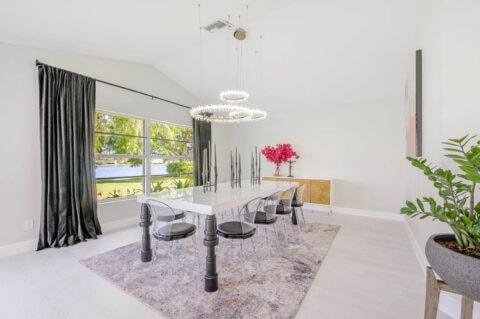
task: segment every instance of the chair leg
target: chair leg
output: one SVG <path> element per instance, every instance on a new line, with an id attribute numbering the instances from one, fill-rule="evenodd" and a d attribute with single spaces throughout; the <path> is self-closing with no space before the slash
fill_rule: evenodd
<path id="1" fill-rule="evenodd" d="M 300 211 L 302 216 L 303 224 L 306 225 L 306 222 L 303 210 L 303 208 L 304 207 L 300 206 Z"/>
<path id="2" fill-rule="evenodd" d="M 289 240 L 286 228 L 286 226 L 287 220 L 286 222 L 285 218 L 281 218 L 283 219 L 284 233 L 285 239 L 285 243 L 288 247 Z M 286 219 L 290 220 L 289 219 L 290 215 L 284 215 L 287 216 Z"/>
<path id="3" fill-rule="evenodd" d="M 264 228 L 265 235 L 265 239 L 266 249 L 268 250 L 268 254 L 270 258 L 271 256 L 271 246 L 269 240 L 267 227 L 262 227 Z"/>
<path id="4" fill-rule="evenodd" d="M 255 261 L 255 266 L 257 274 L 258 272 L 259 264 L 257 256 L 255 242 L 253 237 L 251 237 L 251 242 L 253 250 L 254 257 Z"/>
<path id="5" fill-rule="evenodd" d="M 197 262 L 197 266 L 200 273 L 201 270 L 201 265 L 199 251 L 197 243 L 196 232 L 192 237 L 191 235 L 193 247 L 195 252 Z"/>
<path id="6" fill-rule="evenodd" d="M 254 255 L 256 256 L 256 248 L 255 243 L 253 237 L 251 237 L 251 242 L 253 250 Z"/>
<path id="7" fill-rule="evenodd" d="M 177 240 L 175 241 L 176 243 L 176 250 L 175 250 L 179 257 L 180 256 L 182 255 L 183 246 L 182 243 L 182 240 Z"/>
<path id="8" fill-rule="evenodd" d="M 291 233 L 291 237 L 294 239 L 298 239 L 300 238 L 301 228 L 301 223 L 297 223 L 297 225 L 292 224 L 294 223 L 289 223 L 290 227 L 289 226 Z"/>
<path id="9" fill-rule="evenodd" d="M 155 246 L 152 257 L 151 264 L 153 265 L 156 259 L 157 251 L 158 253 L 159 240 L 156 240 Z"/>
<path id="10" fill-rule="evenodd" d="M 230 239 L 230 246 L 231 246 L 229 251 L 232 255 L 232 257 L 230 259 L 232 262 L 234 258 L 233 256 L 234 248 L 234 243 L 233 239 Z M 226 266 L 228 261 L 227 259 L 228 258 L 223 259 L 226 260 L 225 263 Z"/>
<path id="11" fill-rule="evenodd" d="M 218 245 L 215 246 L 215 253 L 217 260 L 217 270 L 220 269 L 220 272 L 223 273 L 224 264 L 224 260 L 225 258 L 221 252 L 220 248 L 221 242 L 219 239 Z"/>
<path id="12" fill-rule="evenodd" d="M 242 266 L 242 277 L 245 278 L 246 278 L 245 273 L 245 261 L 246 259 L 244 251 L 243 243 L 243 239 L 241 239 L 240 242 L 240 248 L 241 256 L 242 262 L 241 260 Z"/>
<path id="13" fill-rule="evenodd" d="M 168 259 L 168 263 L 167 267 L 169 279 L 171 281 L 173 274 L 173 257 L 174 241 L 173 241 L 169 243 Z"/>
<path id="14" fill-rule="evenodd" d="M 280 254 L 282 247 L 281 243 L 280 245 L 281 240 L 280 235 L 280 230 L 278 230 L 276 225 L 277 225 L 277 223 L 273 223 L 275 224 L 272 224 L 274 233 L 275 234 L 276 242 L 273 243 L 271 247 L 272 251 L 275 248 L 278 254 L 279 252 Z M 280 217 L 279 219 L 278 218 L 280 224 Z M 282 226 L 277 226 L 280 227 Z"/>
<path id="15" fill-rule="evenodd" d="M 194 218 L 193 223 L 194 224 L 196 224 L 198 232 L 200 229 L 200 215 L 196 213 L 194 213 L 193 218 Z M 195 221 L 196 218 L 196 223 Z"/>

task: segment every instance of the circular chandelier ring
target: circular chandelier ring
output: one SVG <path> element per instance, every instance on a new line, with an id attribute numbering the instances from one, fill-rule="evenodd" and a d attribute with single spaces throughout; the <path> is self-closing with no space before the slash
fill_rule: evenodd
<path id="1" fill-rule="evenodd" d="M 248 120 L 252 115 L 252 110 L 246 107 L 237 105 L 217 105 L 202 105 L 194 108 L 190 111 L 190 115 L 194 118 L 198 120 L 213 122 L 236 122 Z"/>
<path id="2" fill-rule="evenodd" d="M 220 92 L 219 97 L 222 101 L 230 103 L 242 103 L 248 100 L 249 96 L 249 93 L 245 91 L 239 90 L 228 90 Z"/>

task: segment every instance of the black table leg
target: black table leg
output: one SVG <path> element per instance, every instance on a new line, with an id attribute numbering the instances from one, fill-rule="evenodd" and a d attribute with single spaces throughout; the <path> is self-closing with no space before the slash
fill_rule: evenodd
<path id="1" fill-rule="evenodd" d="M 292 213 L 291 220 L 293 225 L 297 225 L 298 224 L 297 221 L 297 216 L 295 207 L 292 207 Z"/>
<path id="2" fill-rule="evenodd" d="M 149 229 L 151 224 L 152 224 L 151 219 L 151 213 L 148 206 L 144 202 L 141 207 L 140 224 L 138 224 L 142 227 L 143 231 L 142 236 L 142 245 L 141 258 L 142 262 L 148 262 L 152 260 L 151 238 Z"/>
<path id="3" fill-rule="evenodd" d="M 218 237 L 216 233 L 217 226 L 216 215 L 207 215 L 205 221 L 205 235 L 204 244 L 207 248 L 206 264 L 205 285 L 205 291 L 210 292 L 214 292 L 218 290 L 218 276 L 216 268 L 216 261 L 215 248 L 218 244 Z"/>

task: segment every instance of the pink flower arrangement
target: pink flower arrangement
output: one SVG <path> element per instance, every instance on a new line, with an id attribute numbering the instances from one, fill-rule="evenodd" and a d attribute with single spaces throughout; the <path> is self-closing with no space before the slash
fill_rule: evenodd
<path id="1" fill-rule="evenodd" d="M 290 144 L 277 144 L 275 147 L 271 146 L 266 146 L 260 151 L 265 157 L 268 161 L 272 162 L 278 166 L 282 163 L 288 161 L 292 158 L 298 159 L 299 157 L 297 153 L 293 150 Z"/>

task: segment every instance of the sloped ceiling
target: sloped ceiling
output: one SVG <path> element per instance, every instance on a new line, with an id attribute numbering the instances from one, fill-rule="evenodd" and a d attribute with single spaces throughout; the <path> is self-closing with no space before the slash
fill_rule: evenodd
<path id="1" fill-rule="evenodd" d="M 412 57 L 416 23 L 416 0 L 257 0 L 253 1 L 221 0 L 201 1 L 200 12 L 197 7 L 198 2 L 190 0 L 84 0 L 80 1 L 50 0 L 35 1 L 27 0 L 0 0 L 0 42 L 11 43 L 56 49 L 153 65 L 205 102 L 216 102 L 219 91 L 234 86 L 236 47 L 230 31 L 222 31 L 212 34 L 199 31 L 199 19 L 204 26 L 218 18 L 228 19 L 229 14 L 233 24 L 247 26 L 248 38 L 242 42 L 247 88 L 252 95 L 251 104 L 265 109 L 330 107 L 357 101 L 376 101 L 402 97 Z M 248 14 L 244 8 L 249 5 Z"/>

